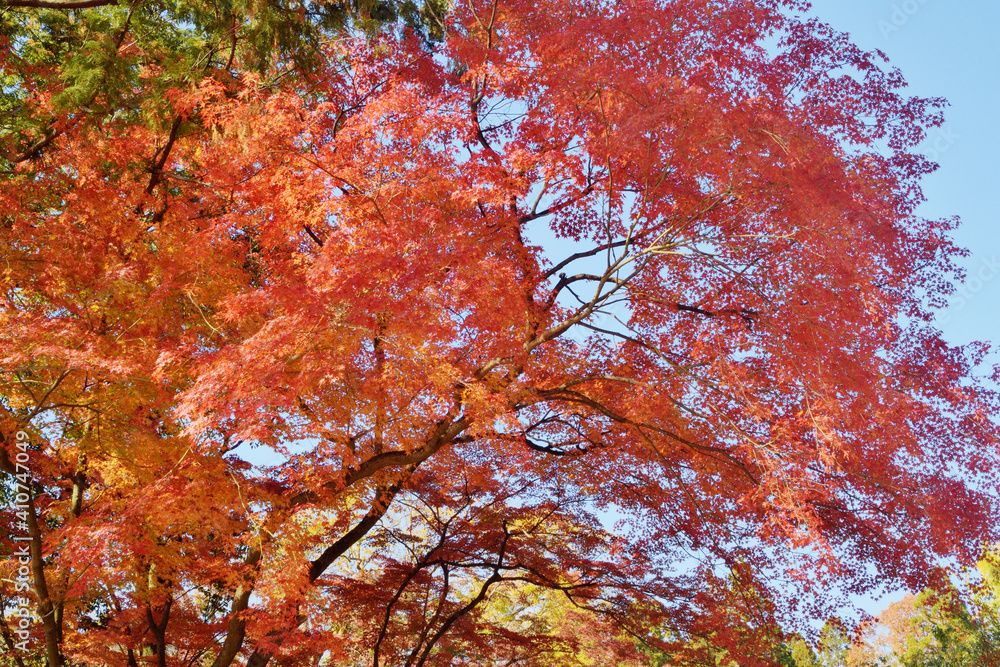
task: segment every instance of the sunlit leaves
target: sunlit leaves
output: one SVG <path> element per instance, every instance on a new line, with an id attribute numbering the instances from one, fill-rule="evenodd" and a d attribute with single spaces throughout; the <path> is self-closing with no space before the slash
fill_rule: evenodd
<path id="1" fill-rule="evenodd" d="M 970 558 L 995 528 L 996 396 L 970 377 L 982 349 L 949 348 L 928 325 L 927 300 L 940 299 L 956 253 L 946 237 L 953 222 L 914 219 L 923 165 L 909 155 L 924 128 L 938 122 L 936 102 L 902 98 L 901 81 L 828 29 L 797 20 L 797 3 L 691 2 L 576 3 L 512 0 L 441 7 L 228 5 L 111 6 L 70 13 L 4 13 L 12 43 L 6 178 L 0 186 L 3 295 L 0 334 L 3 432 L 27 427 L 37 443 L 32 469 L 54 613 L 32 632 L 63 632 L 59 650 L 75 661 L 198 664 L 381 664 L 644 664 L 665 658 L 765 665 L 779 660 L 783 632 L 839 611 L 847 593 L 867 593 L 890 581 L 921 586 L 938 558 Z"/>

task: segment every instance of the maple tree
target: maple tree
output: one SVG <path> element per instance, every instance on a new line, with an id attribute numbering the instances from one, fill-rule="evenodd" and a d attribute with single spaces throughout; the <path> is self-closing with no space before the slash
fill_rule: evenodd
<path id="1" fill-rule="evenodd" d="M 826 26 L 803 17 L 806 2 L 767 0 L 504 0 L 441 4 L 132 3 L 7 0 L 2 11 L 3 120 L 0 244 L 4 307 L 0 315 L 0 464 L 10 488 L 4 554 L 28 537 L 34 622 L 25 652 L 8 615 L 3 628 L 9 665 L 522 665 L 698 663 L 774 664 L 782 628 L 835 611 L 846 596 L 894 583 L 920 589 L 941 556 L 968 562 L 996 532 L 997 396 L 975 372 L 986 346 L 949 347 L 932 326 L 932 307 L 943 305 L 960 251 L 948 239 L 954 222 L 919 218 L 920 178 L 934 168 L 916 150 L 927 128 L 941 123 L 941 101 L 904 97 L 901 75 Z M 14 608 L 16 590 L 2 589 L 5 613 Z M 4 560 L 3 579 L 15 577 L 16 559 Z"/>

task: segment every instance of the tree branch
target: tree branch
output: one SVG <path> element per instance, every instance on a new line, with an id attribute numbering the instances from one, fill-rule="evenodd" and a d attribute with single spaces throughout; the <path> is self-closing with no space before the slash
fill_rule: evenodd
<path id="1" fill-rule="evenodd" d="M 150 195 L 162 179 L 162 171 L 168 159 L 177 137 L 180 126 L 183 121 L 183 116 L 178 116 L 173 122 L 171 128 L 166 144 L 155 152 L 150 170 L 151 174 L 150 180 L 145 190 L 145 194 Z"/>
<path id="2" fill-rule="evenodd" d="M 0 613 L 0 633 L 3 637 L 10 655 L 12 655 L 17 667 L 26 667 L 20 653 L 17 649 L 8 625 L 2 613 Z"/>
<path id="3" fill-rule="evenodd" d="M 497 562 L 494 567 L 494 572 L 482 585 L 477 595 L 464 606 L 450 615 L 427 644 L 416 667 L 424 666 L 433 648 L 437 643 L 448 631 L 454 623 L 477 606 L 484 600 L 489 589 L 493 584 L 502 581 L 503 577 L 500 573 L 506 553 L 507 546 L 510 535 L 505 521 L 503 525 L 504 536 L 500 545 Z"/>
<path id="4" fill-rule="evenodd" d="M 227 667 L 232 664 L 242 647 L 246 632 L 246 623 L 242 615 L 248 608 L 250 599 L 253 589 L 253 582 L 251 574 L 247 572 L 244 582 L 238 587 L 230 608 L 230 618 L 224 643 L 211 667 Z M 251 546 L 244 561 L 244 565 L 249 568 L 255 568 L 261 559 L 262 553 L 260 546 Z"/>
<path id="5" fill-rule="evenodd" d="M 41 138 L 22 152 L 11 158 L 11 162 L 18 163 L 26 161 L 37 157 L 40 152 L 54 141 L 61 133 L 53 128 L 49 128 Z"/>
<path id="6" fill-rule="evenodd" d="M 60 667 L 65 663 L 61 652 L 60 641 L 61 630 L 56 623 L 55 608 L 51 599 L 46 580 L 43 557 L 41 529 L 38 522 L 33 492 L 29 487 L 28 491 L 27 514 L 27 522 L 30 541 L 31 570 L 33 575 L 35 591 L 38 599 L 38 613 L 42 620 L 45 640 L 47 662 L 49 667 Z"/>
<path id="7" fill-rule="evenodd" d="M 350 548 L 361 540 L 381 519 L 387 511 L 393 499 L 401 489 L 409 475 L 404 479 L 386 488 L 377 495 L 368 513 L 358 524 L 330 546 L 315 560 L 310 563 L 309 574 L 310 584 L 319 578 L 327 568 Z M 265 667 L 273 657 L 273 653 L 256 648 L 248 659 L 247 667 Z M 280 646 L 283 640 L 280 635 L 274 638 L 273 644 Z M 417 464 L 409 466 L 408 473 L 412 473 L 416 469 Z"/>
<path id="8" fill-rule="evenodd" d="M 370 510 L 358 524 L 329 547 L 315 560 L 310 563 L 309 576 L 310 583 L 315 582 L 331 564 L 368 533 L 386 513 L 393 499 L 399 492 L 403 485 L 404 480 L 389 487 L 377 495 Z M 409 472 L 414 471 L 416 466 L 411 466 Z"/>

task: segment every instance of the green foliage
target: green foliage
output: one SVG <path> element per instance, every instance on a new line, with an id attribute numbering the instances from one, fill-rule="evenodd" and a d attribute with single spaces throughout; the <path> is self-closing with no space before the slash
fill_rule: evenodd
<path id="1" fill-rule="evenodd" d="M 916 598 L 915 607 L 916 613 L 910 622 L 914 632 L 909 636 L 897 657 L 902 667 L 962 667 L 980 664 L 977 657 L 979 650 L 976 624 L 969 611 L 952 594 L 941 596 L 926 591 Z"/>
<path id="2" fill-rule="evenodd" d="M 942 592 L 927 590 L 916 596 L 909 597 L 889 607 L 880 617 L 880 622 L 867 637 L 866 660 L 856 660 L 851 664 L 860 667 L 1000 667 L 1000 617 L 997 612 L 1000 605 L 1000 572 L 997 567 L 999 553 L 995 550 L 986 555 L 977 566 L 978 572 L 966 577 L 961 586 Z"/>
<path id="3" fill-rule="evenodd" d="M 5 47 L 0 78 L 0 171 L 11 173 L 15 164 L 37 157 L 62 126 L 88 118 L 95 126 L 108 122 L 141 122 L 162 129 L 169 126 L 173 113 L 168 90 L 185 89 L 209 77 L 225 82 L 241 74 L 255 73 L 267 79 L 295 72 L 305 82 L 316 68 L 324 43 L 347 30 L 372 34 L 384 29 L 411 29 L 429 46 L 443 37 L 443 0 L 359 0 L 344 2 L 312 2 L 308 0 L 162 0 L 158 2 L 126 3 L 76 10 L 32 9 L 0 9 L 0 46 Z M 39 90 L 52 92 L 51 100 L 37 94 Z"/>
<path id="4" fill-rule="evenodd" d="M 785 644 L 785 653 L 781 663 L 782 667 L 842 667 L 848 664 L 848 658 L 851 646 L 850 637 L 838 623 L 828 621 L 822 629 L 818 645 L 815 650 L 804 640 L 800 638 Z"/>

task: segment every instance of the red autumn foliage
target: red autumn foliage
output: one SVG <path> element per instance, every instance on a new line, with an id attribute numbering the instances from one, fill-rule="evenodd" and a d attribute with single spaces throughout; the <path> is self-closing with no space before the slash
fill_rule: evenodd
<path id="1" fill-rule="evenodd" d="M 32 588 L 40 613 L 30 644 L 53 665 L 471 665 L 648 664 L 644 645 L 695 661 L 707 638 L 741 665 L 766 664 L 776 625 L 821 617 L 843 602 L 829 588 L 858 594 L 892 582 L 917 588 L 942 555 L 974 560 L 980 541 L 996 537 L 997 396 L 972 374 L 985 349 L 949 347 L 931 324 L 930 305 L 941 303 L 955 269 L 949 222 L 919 218 L 920 178 L 933 168 L 914 149 L 927 128 L 940 123 L 939 102 L 904 97 L 900 75 L 821 24 L 802 19 L 802 2 L 478 0 L 451 8 L 446 39 L 431 46 L 399 28 L 329 38 L 308 77 L 211 72 L 153 99 L 154 75 L 138 78 L 136 98 L 169 114 L 159 125 L 126 113 L 98 117 L 57 105 L 59 64 L 37 65 L 31 107 L 54 118 L 41 149 L 7 156 L 13 166 L 0 185 L 2 470 L 16 474 L 17 430 L 30 433 Z M 14 511 L 4 515 L 12 537 L 20 531 Z"/>

